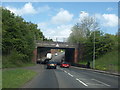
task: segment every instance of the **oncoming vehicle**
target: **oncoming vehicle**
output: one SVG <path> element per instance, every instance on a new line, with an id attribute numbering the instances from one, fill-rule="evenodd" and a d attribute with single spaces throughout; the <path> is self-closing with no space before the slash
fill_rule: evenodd
<path id="1" fill-rule="evenodd" d="M 59 55 L 57 54 L 59 53 L 55 53 L 55 56 Z"/>
<path id="2" fill-rule="evenodd" d="M 66 62 L 62 62 L 60 65 L 60 67 L 62 67 L 69 68 L 70 66 L 70 64 Z"/>
<path id="3" fill-rule="evenodd" d="M 47 53 L 46 59 L 50 59 L 48 60 L 52 59 L 52 54 L 51 53 Z"/>
<path id="4" fill-rule="evenodd" d="M 53 61 L 49 61 L 47 64 L 47 69 L 56 69 L 57 65 L 57 63 Z"/>

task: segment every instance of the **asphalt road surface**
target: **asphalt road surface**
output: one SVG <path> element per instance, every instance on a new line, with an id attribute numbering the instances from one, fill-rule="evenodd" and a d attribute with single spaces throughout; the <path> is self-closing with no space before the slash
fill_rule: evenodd
<path id="1" fill-rule="evenodd" d="M 85 70 L 81 68 L 82 69 L 72 67 L 72 66 L 69 68 L 62 68 L 58 66 L 57 65 L 57 69 L 46 69 L 46 65 L 44 65 L 38 64 L 38 65 L 31 67 L 27 68 L 30 69 L 34 70 L 38 72 L 38 75 L 35 77 L 30 81 L 25 84 L 22 88 L 118 88 L 118 76 L 111 75 L 97 72 L 92 71 L 88 70 Z M 58 60 L 64 55 L 62 54 L 59 55 L 53 58 L 53 60 L 58 58 Z"/>

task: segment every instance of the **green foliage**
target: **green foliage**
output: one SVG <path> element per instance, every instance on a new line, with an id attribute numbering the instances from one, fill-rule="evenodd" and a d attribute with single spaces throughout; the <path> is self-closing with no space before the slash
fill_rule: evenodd
<path id="1" fill-rule="evenodd" d="M 20 53 L 15 50 L 13 50 L 9 53 L 11 54 L 7 56 L 3 56 L 3 61 L 4 59 L 3 63 L 2 67 L 3 65 L 3 68 L 14 67 L 20 66 L 24 63 L 25 63 L 29 62 L 27 61 L 28 57 L 27 55 Z"/>
<path id="2" fill-rule="evenodd" d="M 91 34 L 86 43 L 85 42 L 86 47 L 85 45 L 86 57 L 91 60 L 92 60 L 93 55 L 93 51 L 94 45 L 95 43 L 95 58 L 99 58 L 100 57 L 106 53 L 112 50 L 113 50 L 114 46 L 114 40 L 111 38 L 116 36 L 108 34 L 103 34 L 103 32 L 97 31 L 94 32 L 91 32 Z"/>
<path id="3" fill-rule="evenodd" d="M 2 82 L 3 80 L 2 87 L 3 88 L 19 88 L 23 85 L 28 81 L 33 78 L 36 74 L 36 72 L 30 70 L 16 69 L 14 70 L 5 70 L 1 73 L 3 73 Z"/>
<path id="4" fill-rule="evenodd" d="M 23 62 L 22 63 L 30 62 L 33 56 L 33 51 L 35 47 L 35 40 L 47 40 L 44 36 L 42 32 L 38 29 L 37 25 L 30 22 L 26 22 L 22 17 L 14 15 L 14 13 L 11 13 L 9 10 L 5 9 L 2 8 L 2 52 L 3 56 L 7 56 L 8 57 L 5 61 L 3 58 L 3 64 L 8 64 L 15 63 L 13 64 L 17 63 L 16 64 Z M 8 66 L 10 65 L 6 65 Z"/>
<path id="5" fill-rule="evenodd" d="M 106 55 L 106 53 L 118 48 L 118 36 L 116 35 L 107 34 L 106 32 L 106 34 L 101 31 L 99 27 L 97 22 L 95 22 L 94 18 L 90 17 L 86 17 L 82 19 L 80 23 L 77 23 L 77 24 L 73 26 L 72 31 L 72 32 L 69 37 L 68 40 L 69 42 L 76 43 L 81 43 L 79 44 L 84 46 L 80 46 L 80 50 L 82 50 L 78 53 L 80 54 L 79 57 L 80 55 L 79 60 L 82 61 L 92 61 L 93 59 L 93 55 L 95 55 L 95 59 L 102 57 L 105 53 Z M 94 50 L 94 46 L 95 48 L 95 53 Z"/>
<path id="6" fill-rule="evenodd" d="M 77 43 L 75 42 L 80 43 L 85 43 L 88 38 L 90 37 L 91 33 L 91 31 L 95 30 L 99 30 L 99 27 L 97 21 L 96 23 L 93 17 L 85 17 L 79 22 L 81 23 L 77 23 L 77 24 L 73 26 L 72 31 L 72 32 L 69 37 L 68 40 L 70 42 Z"/>
<path id="7" fill-rule="evenodd" d="M 104 55 L 96 60 L 95 63 L 95 68 L 100 70 L 104 70 L 114 72 L 118 72 L 118 68 L 120 68 L 120 65 L 118 63 L 118 50 L 112 50 L 114 51 L 108 52 Z M 120 70 L 119 71 L 120 73 Z"/>

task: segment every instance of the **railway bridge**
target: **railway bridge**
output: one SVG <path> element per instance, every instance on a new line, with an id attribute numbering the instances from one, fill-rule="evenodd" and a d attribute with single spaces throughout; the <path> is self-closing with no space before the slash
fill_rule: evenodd
<path id="1" fill-rule="evenodd" d="M 46 56 L 44 55 L 48 52 L 46 51 L 50 51 L 52 49 L 63 49 L 65 52 L 65 61 L 70 62 L 76 63 L 78 61 L 78 57 L 79 53 L 78 55 L 79 49 L 80 49 L 79 44 L 64 42 L 59 42 L 45 41 L 36 41 L 36 45 L 35 49 L 33 53 L 34 53 L 34 56 L 33 61 L 36 62 L 37 60 L 38 59 L 44 56 Z"/>

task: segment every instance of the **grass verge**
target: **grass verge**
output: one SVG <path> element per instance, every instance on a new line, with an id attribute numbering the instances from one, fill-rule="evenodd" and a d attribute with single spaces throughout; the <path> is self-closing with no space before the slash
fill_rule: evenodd
<path id="1" fill-rule="evenodd" d="M 24 63 L 19 67 L 23 67 L 34 66 L 37 64 L 30 62 L 28 63 Z"/>
<path id="2" fill-rule="evenodd" d="M 102 57 L 96 60 L 95 63 L 95 68 L 101 70 L 113 72 L 118 72 L 118 68 L 120 68 L 120 65 L 118 65 L 118 51 L 116 50 L 113 51 L 106 54 Z"/>
<path id="3" fill-rule="evenodd" d="M 13 70 L 8 70 L 2 71 L 2 88 L 19 88 L 23 85 L 28 81 L 32 79 L 37 73 L 33 71 L 29 70 L 20 69 L 17 69 Z"/>
<path id="4" fill-rule="evenodd" d="M 120 69 L 119 71 L 120 66 L 118 62 L 118 50 L 114 50 L 112 51 L 107 53 L 101 57 L 95 60 L 95 69 L 106 71 L 112 72 L 116 72 L 116 73 L 120 72 Z M 78 63 L 81 64 L 85 65 L 88 63 L 84 61 Z M 90 64 L 91 62 L 90 67 L 94 67 L 92 65 L 92 61 L 91 60 Z"/>
<path id="5" fill-rule="evenodd" d="M 35 63 L 31 62 L 26 63 L 14 64 L 10 62 L 6 62 L 8 63 L 3 63 L 2 66 L 2 68 L 10 68 L 23 67 L 33 66 L 36 65 Z"/>

